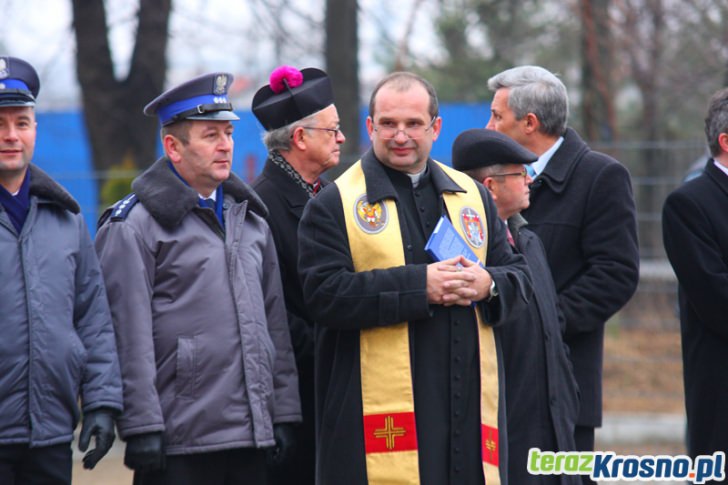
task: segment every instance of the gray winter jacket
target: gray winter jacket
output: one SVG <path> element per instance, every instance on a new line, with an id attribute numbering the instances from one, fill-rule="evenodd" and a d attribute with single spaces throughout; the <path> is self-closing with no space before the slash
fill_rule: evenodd
<path id="1" fill-rule="evenodd" d="M 111 318 L 97 258 L 87 229 L 77 203 L 63 188 L 37 167 L 30 165 L 30 211 L 19 235 L 1 204 L 0 213 L 0 329 L 0 445 L 26 443 L 33 447 L 54 445 L 71 441 L 79 416 L 79 397 L 84 411 L 105 407 L 120 411 L 122 407 L 121 381 Z"/>
<path id="2" fill-rule="evenodd" d="M 233 174 L 223 185 L 225 231 L 220 226 L 212 210 L 199 207 L 197 193 L 180 180 L 164 157 L 134 181 L 132 186 L 140 203 L 111 210 L 99 229 L 96 243 L 108 291 L 117 338 L 124 388 L 124 412 L 117 424 L 122 437 L 163 430 L 167 454 L 200 453 L 232 448 L 273 446 L 272 423 L 301 421 L 295 363 L 290 342 L 275 247 L 265 217 L 266 208 L 250 188 Z"/>

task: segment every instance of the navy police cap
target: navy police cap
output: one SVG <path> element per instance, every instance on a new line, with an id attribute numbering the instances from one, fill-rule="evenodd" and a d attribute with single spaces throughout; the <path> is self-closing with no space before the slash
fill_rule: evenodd
<path id="1" fill-rule="evenodd" d="M 332 85 L 328 76 L 324 71 L 314 68 L 306 68 L 299 70 L 290 66 L 280 66 L 273 71 L 269 78 L 269 84 L 264 86 L 257 91 L 252 100 L 252 111 L 264 128 L 269 131 L 283 127 L 315 113 L 333 104 L 334 100 Z"/>
<path id="2" fill-rule="evenodd" d="M 239 120 L 238 116 L 234 114 L 232 105 L 227 98 L 228 91 L 233 79 L 233 74 L 217 72 L 200 76 L 168 90 L 160 95 L 144 107 L 144 114 L 148 116 L 158 116 L 161 124 L 165 126 L 183 120 Z"/>
<path id="3" fill-rule="evenodd" d="M 29 63 L 19 58 L 8 56 L 0 56 L 0 107 L 10 107 L 35 106 L 35 100 L 40 88 L 40 82 L 36 71 Z"/>
<path id="4" fill-rule="evenodd" d="M 472 129 L 462 132 L 455 140 L 452 147 L 452 167 L 461 171 L 485 167 L 493 165 L 514 164 L 529 164 L 535 162 L 538 158 L 535 154 L 524 148 L 508 136 L 490 129 Z"/>

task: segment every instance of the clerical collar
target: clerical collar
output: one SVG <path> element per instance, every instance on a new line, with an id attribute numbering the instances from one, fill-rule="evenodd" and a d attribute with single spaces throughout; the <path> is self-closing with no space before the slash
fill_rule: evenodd
<path id="1" fill-rule="evenodd" d="M 427 165 L 423 170 L 418 173 L 414 174 L 407 173 L 407 176 L 410 178 L 413 188 L 417 188 L 420 183 L 421 180 L 427 170 Z"/>
<path id="2" fill-rule="evenodd" d="M 319 178 L 312 184 L 310 184 L 304 180 L 302 176 L 297 172 L 277 150 L 271 150 L 269 153 L 269 157 L 274 164 L 280 168 L 289 176 L 301 187 L 307 192 L 310 198 L 313 198 L 321 187 L 320 180 Z"/>
<path id="3" fill-rule="evenodd" d="M 540 156 L 537 161 L 531 164 L 531 166 L 535 172 L 536 176 L 543 172 L 543 171 L 555 152 L 556 152 L 563 142 L 564 140 L 563 135 L 545 152 Z"/>

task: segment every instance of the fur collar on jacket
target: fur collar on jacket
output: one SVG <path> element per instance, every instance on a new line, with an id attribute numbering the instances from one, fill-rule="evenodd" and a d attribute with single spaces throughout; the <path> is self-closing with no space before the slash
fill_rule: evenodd
<path id="1" fill-rule="evenodd" d="M 56 182 L 47 174 L 35 165 L 29 164 L 30 177 L 30 194 L 49 202 L 54 203 L 75 214 L 80 214 L 80 207 L 76 201 L 61 185 Z"/>
<path id="2" fill-rule="evenodd" d="M 188 213 L 199 206 L 198 201 L 199 197 L 197 192 L 192 188 L 184 183 L 168 166 L 169 161 L 165 156 L 158 160 L 148 169 L 133 181 L 132 188 L 139 200 L 159 224 L 167 228 L 173 228 L 179 225 Z M 248 209 L 263 217 L 267 216 L 268 212 L 263 202 L 248 185 L 231 172 L 229 179 L 222 183 L 224 195 L 232 197 L 237 203 L 248 201 Z"/>
<path id="3" fill-rule="evenodd" d="M 520 213 L 516 213 L 507 220 L 507 222 L 509 229 L 514 235 L 518 233 L 520 229 L 528 225 L 527 221 Z"/>

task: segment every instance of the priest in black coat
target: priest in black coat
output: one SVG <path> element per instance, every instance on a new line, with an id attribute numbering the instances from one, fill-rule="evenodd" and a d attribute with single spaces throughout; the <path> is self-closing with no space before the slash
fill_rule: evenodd
<path id="1" fill-rule="evenodd" d="M 299 230 L 299 268 L 303 282 L 304 297 L 316 321 L 317 484 L 322 485 L 365 485 L 369 483 L 399 483 L 483 485 L 486 474 L 490 485 L 507 483 L 507 434 L 503 401 L 500 346 L 496 335 L 494 348 L 478 341 L 490 343 L 491 327 L 524 309 L 531 292 L 531 279 L 523 258 L 509 250 L 504 226 L 486 189 L 464 175 L 436 163 L 428 156 L 442 126 L 434 87 L 417 75 L 399 72 L 382 79 L 372 94 L 367 126 L 373 149 L 306 206 Z M 426 243 L 443 214 L 449 214 L 453 225 L 467 225 L 468 244 L 486 253 L 485 268 L 473 262 L 453 258 L 437 263 L 425 251 Z M 369 371 L 382 361 L 398 359 L 407 369 L 386 367 L 374 376 Z M 462 196 L 473 205 L 450 213 L 448 204 Z M 370 428 L 369 418 L 376 413 L 386 414 L 388 420 Z M 386 393 L 393 381 L 408 388 L 409 393 Z M 357 262 L 367 258 L 379 267 L 357 271 Z M 369 359 L 373 349 L 382 349 L 380 359 Z M 481 413 L 488 408 L 492 413 L 485 424 Z M 407 405 L 390 413 L 392 403 L 403 404 Z M 404 262 L 389 264 L 393 253 Z M 379 245 L 379 234 L 393 236 Z M 371 414 L 366 411 L 368 403 L 378 407 Z M 374 342 L 371 335 L 388 336 Z M 365 398 L 376 393 L 378 401 Z"/>
<path id="2" fill-rule="evenodd" d="M 288 66 L 282 66 L 271 73 L 270 83 L 257 91 L 252 103 L 252 111 L 266 131 L 264 141 L 268 150 L 268 156 L 262 174 L 251 184 L 269 209 L 268 221 L 276 245 L 292 342 L 298 370 L 303 422 L 295 431 L 295 446 L 293 455 L 269 466 L 269 480 L 271 484 L 313 484 L 315 460 L 314 421 L 314 364 L 313 321 L 309 310 L 304 303 L 297 269 L 298 249 L 297 230 L 306 203 L 313 198 L 325 183 L 321 176 L 327 169 L 339 164 L 340 146 L 346 140 L 339 127 L 339 117 L 335 106 L 330 79 L 322 70 L 307 68 L 300 71 Z"/>
<path id="3" fill-rule="evenodd" d="M 663 238 L 667 255 L 678 279 L 685 397 L 688 426 L 688 452 L 691 456 L 710 455 L 718 451 L 728 453 L 728 323 L 728 89 L 723 89 L 712 96 L 705 124 L 705 130 L 712 157 L 707 163 L 702 174 L 679 187 L 667 197 L 663 210 Z"/>

